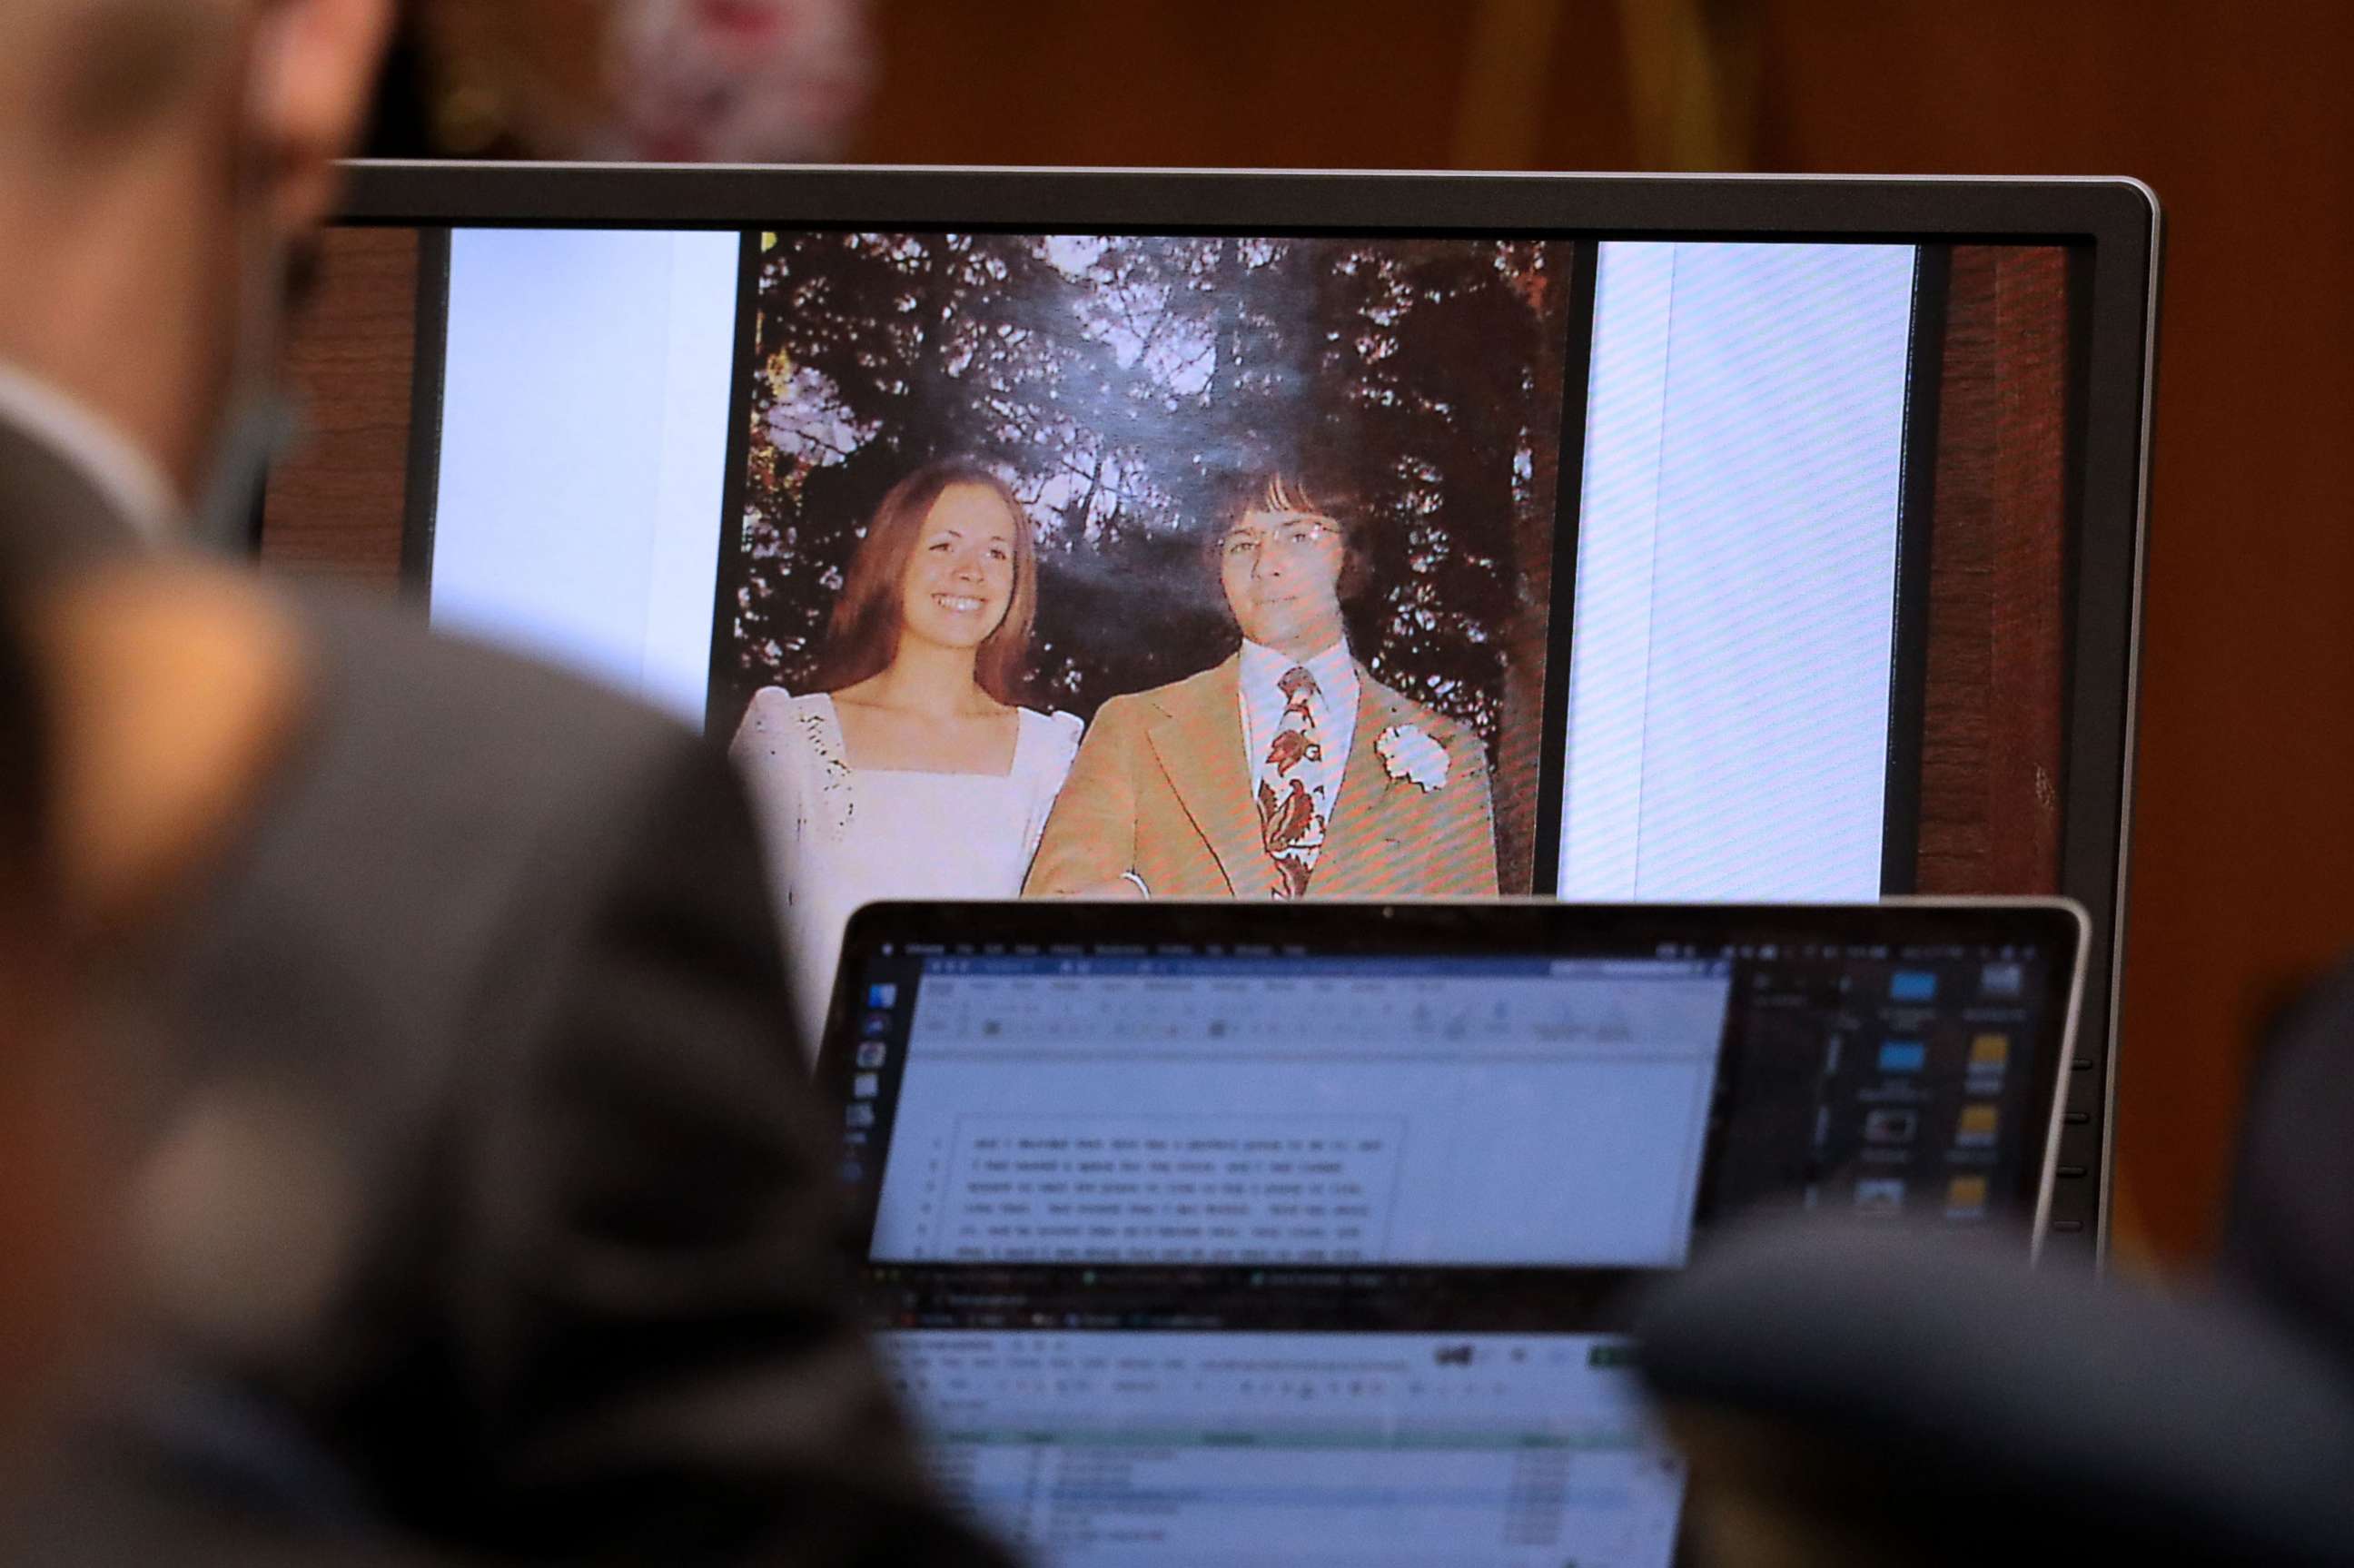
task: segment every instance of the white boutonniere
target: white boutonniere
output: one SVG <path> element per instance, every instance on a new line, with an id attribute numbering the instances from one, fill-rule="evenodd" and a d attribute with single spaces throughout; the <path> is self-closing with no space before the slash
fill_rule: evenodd
<path id="1" fill-rule="evenodd" d="M 1449 776 L 1450 759 L 1445 747 L 1424 732 L 1418 726 L 1394 726 L 1384 731 L 1378 739 L 1377 750 L 1392 780 L 1411 780 L 1426 793 L 1444 788 Z"/>

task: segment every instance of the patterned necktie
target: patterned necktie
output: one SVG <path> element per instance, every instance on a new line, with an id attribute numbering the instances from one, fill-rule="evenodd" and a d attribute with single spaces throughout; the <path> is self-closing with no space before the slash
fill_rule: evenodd
<path id="1" fill-rule="evenodd" d="M 1310 700 L 1319 694 L 1319 686 L 1308 668 L 1296 665 L 1283 675 L 1277 685 L 1287 704 L 1260 771 L 1257 795 L 1264 846 L 1281 876 L 1273 893 L 1280 899 L 1302 898 L 1326 836 L 1325 805 L 1300 775 L 1322 759 L 1322 748 Z"/>

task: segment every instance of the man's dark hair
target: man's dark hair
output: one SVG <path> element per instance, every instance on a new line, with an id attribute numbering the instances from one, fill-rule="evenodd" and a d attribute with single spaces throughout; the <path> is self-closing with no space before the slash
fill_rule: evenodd
<path id="1" fill-rule="evenodd" d="M 1353 496 L 1332 478 L 1303 469 L 1263 469 L 1238 472 L 1223 487 L 1207 537 L 1208 558 L 1214 576 L 1220 571 L 1225 535 L 1244 516 L 1253 513 L 1310 514 L 1326 523 L 1342 540 L 1345 554 L 1336 587 L 1341 604 L 1352 604 L 1368 588 L 1373 567 Z"/>

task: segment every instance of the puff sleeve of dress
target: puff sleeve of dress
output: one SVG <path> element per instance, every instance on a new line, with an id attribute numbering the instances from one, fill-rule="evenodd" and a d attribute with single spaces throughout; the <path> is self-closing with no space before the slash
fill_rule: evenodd
<path id="1" fill-rule="evenodd" d="M 1058 711 L 1044 715 L 1025 709 L 1022 720 L 1032 728 L 1035 743 L 1025 749 L 1023 766 L 1027 774 L 1027 810 L 1024 826 L 1023 853 L 1025 861 L 1034 856 L 1044 835 L 1045 824 L 1075 760 L 1085 728 L 1084 721 L 1073 714 Z"/>

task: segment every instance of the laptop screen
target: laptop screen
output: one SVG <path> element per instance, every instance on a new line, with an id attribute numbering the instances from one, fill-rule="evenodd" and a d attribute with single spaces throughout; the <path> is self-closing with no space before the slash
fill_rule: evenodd
<path id="1" fill-rule="evenodd" d="M 876 1261 L 1668 1266 L 1683 1256 L 1730 976 L 1724 961 L 1299 959 L 937 959 L 913 985 L 906 1051 L 868 1255 Z M 1527 1202 L 1515 1191 L 1539 1169 L 1564 1193 L 1590 1194 L 1600 1202 Z"/>
<path id="2" fill-rule="evenodd" d="M 939 1480 L 1033 1561 L 1051 1564 L 1201 1563 L 1284 1564 L 1664 1564 L 1671 1561 L 1684 1485 L 1681 1463 L 1657 1441 L 1634 1401 L 1624 1343 L 1596 1335 L 983 1333 L 950 1330 L 886 1335 L 885 1350 L 903 1391 L 925 1418 Z"/>
<path id="3" fill-rule="evenodd" d="M 1815 931 L 1767 943 L 1712 911 L 1714 933 L 1664 926 L 1560 940 L 1561 909 L 1517 950 L 1437 942 L 1376 951 L 1341 925 L 1291 928 L 1309 940 L 997 941 L 855 939 L 822 1073 L 843 1117 L 843 1179 L 853 1199 L 886 1353 L 950 1489 L 1009 1538 L 1055 1563 L 1248 1562 L 1667 1563 L 1675 1536 L 1682 1475 L 1638 1406 L 1617 1302 L 1638 1272 L 1681 1266 L 1700 1227 L 1766 1205 L 1964 1227 L 2028 1217 L 2050 1136 L 2053 1054 L 2066 1018 L 2073 940 L 2035 922 L 1969 934 Z"/>

